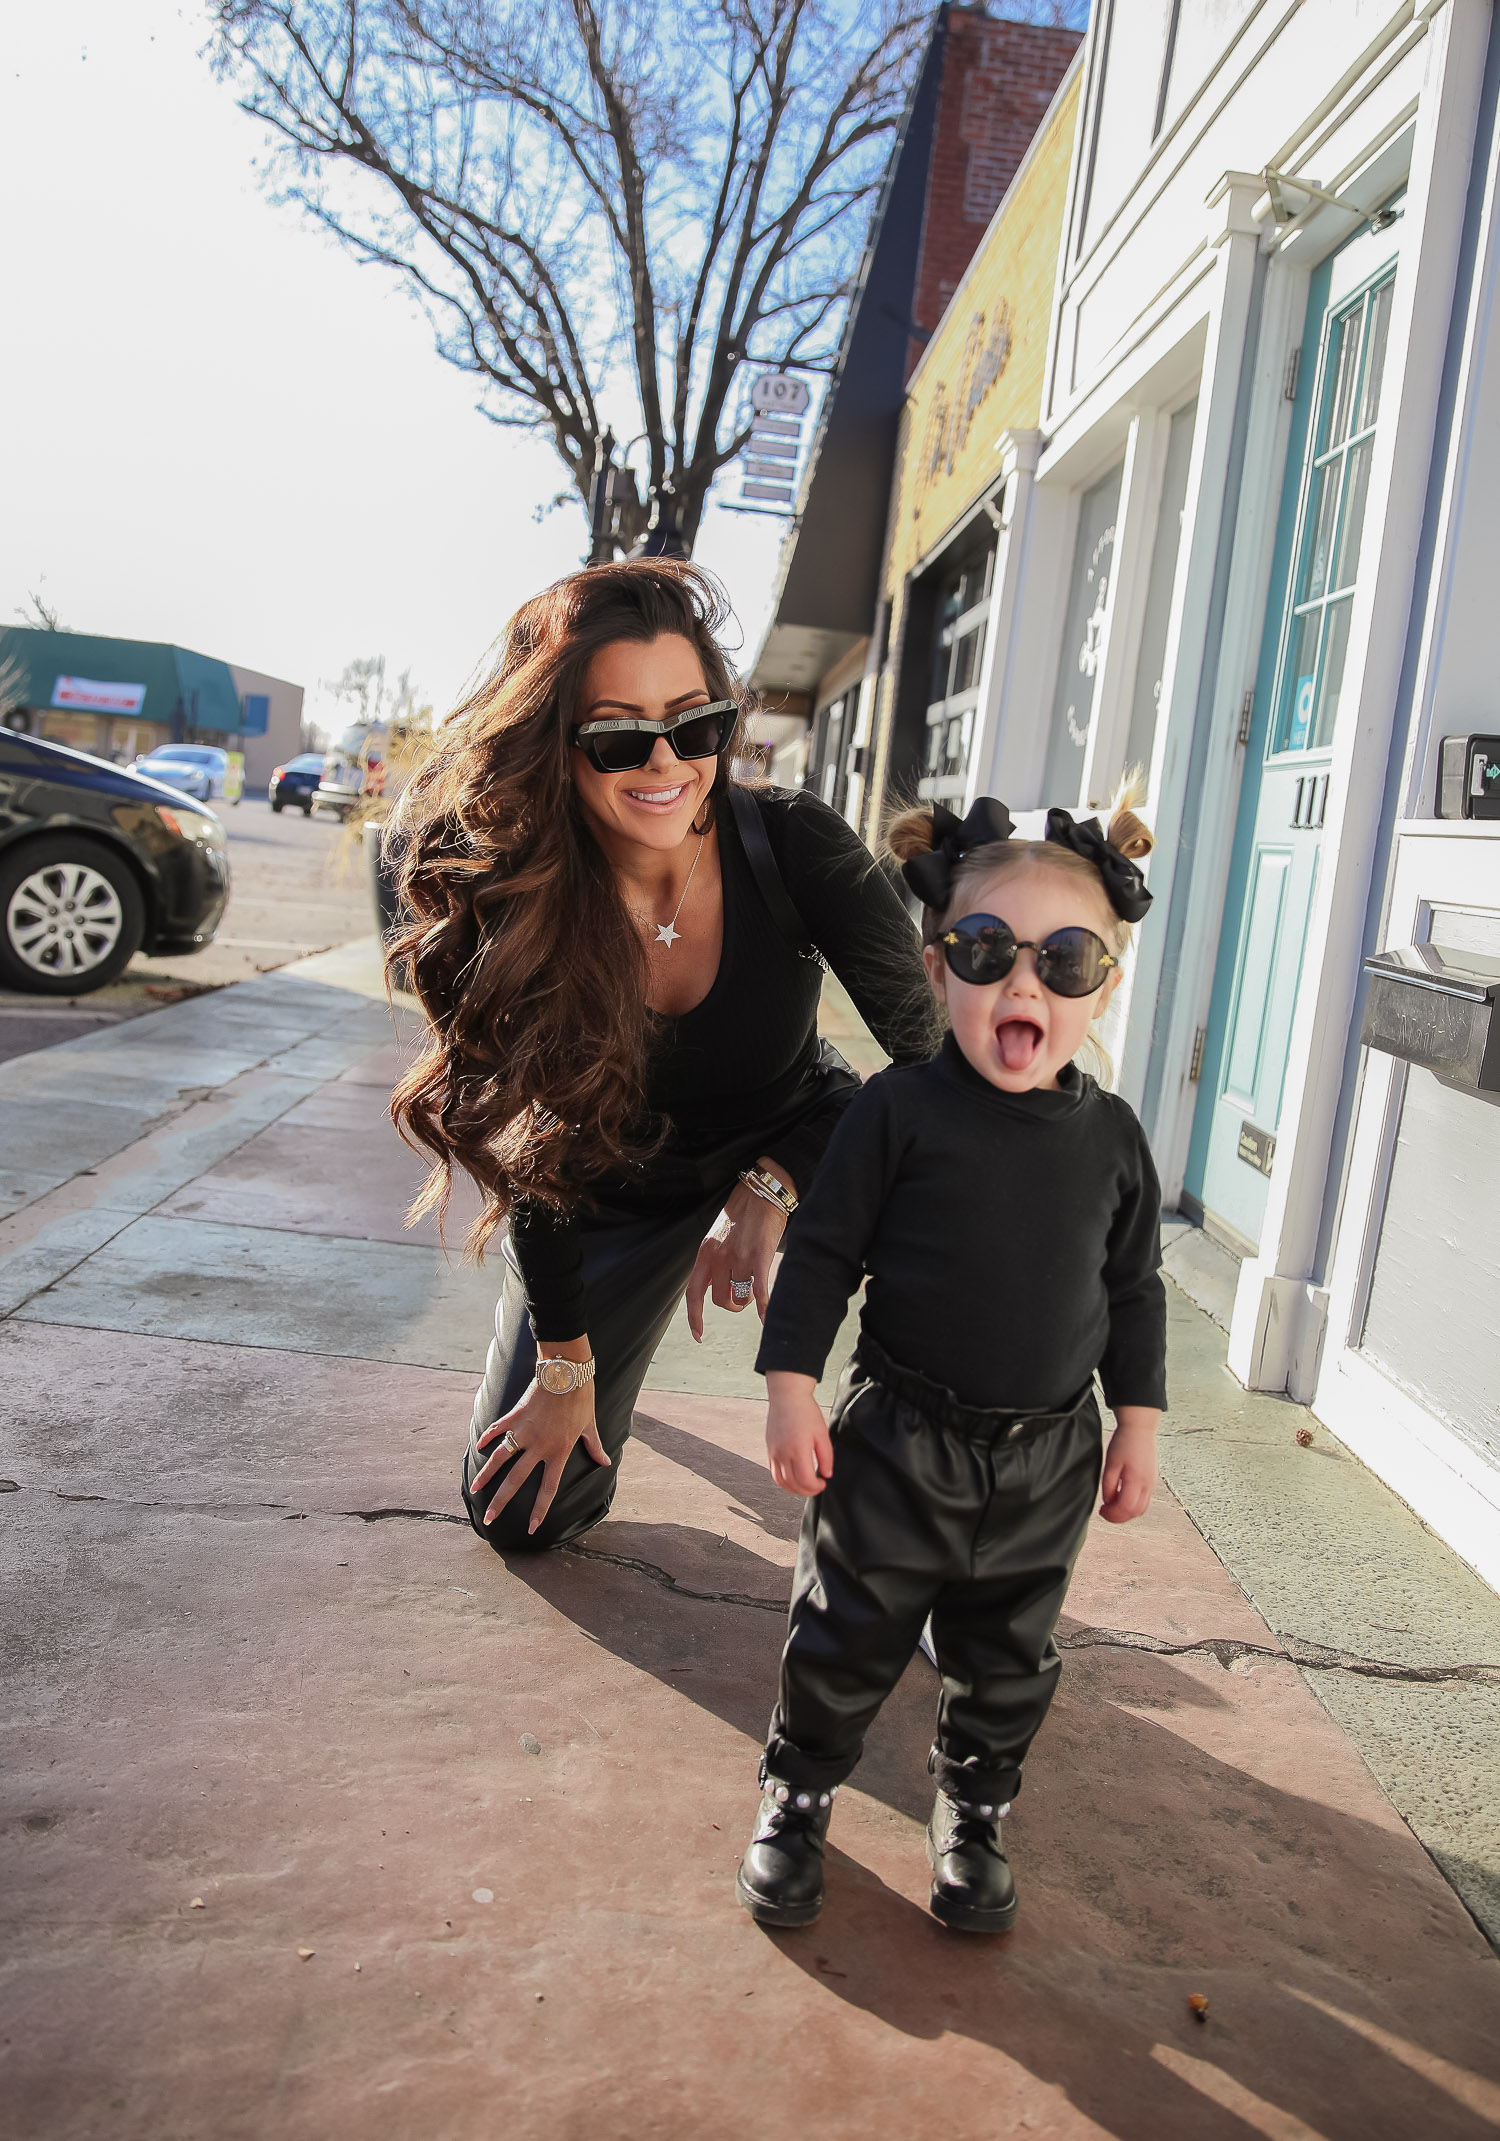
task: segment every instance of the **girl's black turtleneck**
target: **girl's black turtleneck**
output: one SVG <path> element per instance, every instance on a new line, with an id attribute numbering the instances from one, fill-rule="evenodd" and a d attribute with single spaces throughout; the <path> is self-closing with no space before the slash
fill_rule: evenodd
<path id="1" fill-rule="evenodd" d="M 1011 1095 L 991 1085 L 968 1064 L 950 1033 L 935 1061 L 917 1067 L 888 1069 L 870 1080 L 839 1122 L 809 1195 L 795 1214 L 769 1308 L 756 1368 L 821 1375 L 850 1298 L 867 1276 L 861 1325 L 886 1353 L 977 1408 L 1052 1411 L 1070 1403 L 1098 1369 L 1109 1406 L 1165 1407 L 1165 1295 L 1160 1273 L 1159 1188 L 1145 1137 L 1131 1107 L 1070 1065 L 1059 1088 Z"/>

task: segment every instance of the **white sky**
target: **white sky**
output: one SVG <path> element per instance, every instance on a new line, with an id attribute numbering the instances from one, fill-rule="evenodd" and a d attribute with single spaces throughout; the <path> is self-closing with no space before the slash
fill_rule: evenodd
<path id="1" fill-rule="evenodd" d="M 3 413 L 0 623 L 10 623 L 36 588 L 74 630 L 175 642 L 304 684 L 312 718 L 333 718 L 317 687 L 355 656 L 382 654 L 446 707 L 521 599 L 579 562 L 587 535 L 581 507 L 569 504 L 535 524 L 532 510 L 565 487 L 564 470 L 544 442 L 498 429 L 475 410 L 477 385 L 436 357 L 428 325 L 390 273 L 358 265 L 294 209 L 273 207 L 261 182 L 267 139 L 198 56 L 208 34 L 200 8 L 162 0 L 67 0 L 67 5 L 10 8 L 0 60 L 0 409 Z M 781 523 L 709 508 L 697 556 L 725 579 L 752 652 L 765 621 Z"/>

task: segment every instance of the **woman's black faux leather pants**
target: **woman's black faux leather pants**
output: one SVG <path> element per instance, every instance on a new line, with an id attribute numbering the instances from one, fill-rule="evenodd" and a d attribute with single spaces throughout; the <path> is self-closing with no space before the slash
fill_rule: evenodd
<path id="1" fill-rule="evenodd" d="M 942 1681 L 930 1768 L 942 1788 L 968 1801 L 1003 1803 L 1019 1791 L 1022 1763 L 1055 1692 L 1061 1662 L 1052 1638 L 1097 1494 L 1101 1470 L 1101 1421 L 1092 1388 L 1065 1414 L 980 1413 L 894 1363 L 864 1338 L 841 1381 L 832 1416 L 834 1474 L 804 1515 L 778 1695 L 765 1754 L 766 1770 L 793 1785 L 821 1789 L 845 1781 L 859 1761 L 867 1729 L 910 1660 L 929 1615 Z"/>
<path id="2" fill-rule="evenodd" d="M 551 1508 L 535 1536 L 526 1529 L 543 1473 L 537 1466 L 491 1527 L 483 1524 L 484 1511 L 506 1475 L 502 1468 L 476 1500 L 468 1484 L 487 1459 L 477 1451 L 477 1436 L 519 1402 L 534 1377 L 536 1356 L 523 1283 L 505 1248 L 495 1336 L 476 1397 L 462 1475 L 463 1499 L 475 1529 L 497 1552 L 544 1550 L 581 1535 L 607 1515 L 616 1488 L 618 1459 L 628 1439 L 633 1409 L 653 1358 L 685 1290 L 702 1241 L 717 1216 L 734 1181 L 734 1176 L 671 1216 L 629 1217 L 591 1226 L 583 1232 L 584 1279 L 589 1299 L 589 1334 L 596 1363 L 595 1416 L 600 1439 L 612 1461 L 607 1469 L 596 1464 L 580 1441 L 569 1457 Z"/>

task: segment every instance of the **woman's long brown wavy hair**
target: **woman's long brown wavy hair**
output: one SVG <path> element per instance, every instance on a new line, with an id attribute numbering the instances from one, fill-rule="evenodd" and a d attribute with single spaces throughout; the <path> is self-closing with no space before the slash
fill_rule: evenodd
<path id="1" fill-rule="evenodd" d="M 447 726 L 440 749 L 404 794 L 388 840 L 399 861 L 399 897 L 405 925 L 389 945 L 388 962 L 420 1000 L 429 1024 L 426 1052 L 395 1088 L 390 1111 L 405 1140 L 436 1160 L 414 1212 L 445 1209 L 456 1168 L 473 1177 L 485 1200 L 467 1244 L 476 1255 L 523 1196 L 564 1211 L 577 1204 L 591 1178 L 647 1155 L 655 1142 L 645 1112 L 647 1058 L 656 1022 L 647 1005 L 648 968 L 644 945 L 580 811 L 570 769 L 571 734 L 587 665 L 606 644 L 681 635 L 698 651 L 710 698 L 751 702 L 728 668 L 716 638 L 730 615 L 722 591 L 701 569 L 674 560 L 645 560 L 593 567 L 566 577 L 520 608 L 505 631 L 496 667 Z M 742 720 L 718 763 L 710 811 L 742 741 Z"/>

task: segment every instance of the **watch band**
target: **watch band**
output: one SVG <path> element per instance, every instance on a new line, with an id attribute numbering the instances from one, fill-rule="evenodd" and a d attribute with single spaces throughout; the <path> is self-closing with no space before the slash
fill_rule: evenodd
<path id="1" fill-rule="evenodd" d="M 798 1200 L 795 1194 L 775 1176 L 766 1170 L 756 1168 L 741 1171 L 739 1178 L 753 1193 L 777 1207 L 785 1216 L 790 1217 L 797 1207 Z"/>
<path id="2" fill-rule="evenodd" d="M 538 1359 L 534 1378 L 540 1388 L 556 1395 L 569 1394 L 591 1381 L 595 1377 L 596 1364 L 593 1357 L 579 1363 L 559 1356 Z"/>

